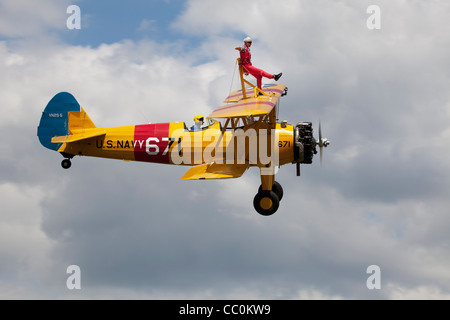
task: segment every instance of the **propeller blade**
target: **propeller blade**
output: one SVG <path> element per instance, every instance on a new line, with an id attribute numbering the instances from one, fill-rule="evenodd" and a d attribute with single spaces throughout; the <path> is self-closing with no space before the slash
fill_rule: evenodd
<path id="1" fill-rule="evenodd" d="M 320 162 L 322 166 L 323 151 L 323 148 L 328 146 L 330 143 L 330 141 L 326 138 L 322 138 L 321 123 L 319 119 L 319 138 L 316 142 L 316 143 L 319 147 L 320 151 Z"/>
<path id="2" fill-rule="evenodd" d="M 323 153 L 323 148 L 324 147 L 320 146 L 320 164 L 322 167 Z"/>
<path id="3" fill-rule="evenodd" d="M 322 167 L 323 151 L 322 134 L 321 129 L 321 123 L 319 119 L 319 141 L 320 157 L 320 164 Z"/>
<path id="4" fill-rule="evenodd" d="M 321 122 L 319 119 L 319 141 L 321 144 L 322 141 L 322 137 L 321 126 Z"/>
<path id="5" fill-rule="evenodd" d="M 298 161 L 296 164 L 296 175 L 299 176 L 300 176 L 300 164 Z"/>

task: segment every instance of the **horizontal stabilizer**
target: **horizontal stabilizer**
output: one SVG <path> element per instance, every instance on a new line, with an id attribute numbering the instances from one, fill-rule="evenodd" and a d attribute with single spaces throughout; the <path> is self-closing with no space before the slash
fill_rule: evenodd
<path id="1" fill-rule="evenodd" d="M 248 165 L 244 164 L 240 165 L 228 164 L 220 164 L 213 163 L 209 164 L 205 164 L 196 166 L 187 171 L 185 175 L 180 180 L 188 180 L 211 179 L 218 179 L 237 178 L 241 176 L 248 169 Z"/>
<path id="2" fill-rule="evenodd" d="M 96 137 L 106 136 L 105 135 L 107 134 L 104 132 L 100 132 L 96 131 L 98 132 L 89 133 L 73 134 L 74 135 L 59 136 L 53 137 L 51 140 L 52 143 L 67 143 L 76 142 L 89 139 Z"/>

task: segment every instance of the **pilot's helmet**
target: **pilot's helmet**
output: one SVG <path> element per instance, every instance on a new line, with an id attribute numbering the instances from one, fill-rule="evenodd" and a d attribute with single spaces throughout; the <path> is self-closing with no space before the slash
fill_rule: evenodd
<path id="1" fill-rule="evenodd" d="M 194 119 L 195 122 L 202 122 L 204 121 L 204 117 L 201 115 L 199 114 L 195 116 Z"/>

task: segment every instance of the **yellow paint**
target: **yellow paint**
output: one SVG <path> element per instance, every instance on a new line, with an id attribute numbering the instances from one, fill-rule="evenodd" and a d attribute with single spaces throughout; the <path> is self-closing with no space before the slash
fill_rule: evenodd
<path id="1" fill-rule="evenodd" d="M 171 164 L 182 165 L 198 165 L 212 162 L 238 164 L 240 165 L 245 164 L 249 166 L 264 166 L 259 161 L 259 155 L 264 154 L 260 149 L 260 143 L 258 139 L 262 139 L 270 142 L 271 136 L 263 133 L 269 133 L 271 129 L 261 128 L 255 123 L 247 126 L 246 130 L 254 130 L 255 135 L 248 137 L 244 131 L 221 130 L 219 122 L 215 123 L 203 131 L 191 132 L 185 130 L 184 123 L 171 123 L 169 132 L 171 139 L 175 140 L 170 149 L 171 159 Z M 293 125 L 288 125 L 284 129 L 277 123 L 275 134 L 273 150 L 279 153 L 277 166 L 293 162 L 294 155 L 293 150 Z M 245 143 L 245 150 L 238 148 L 239 143 Z M 239 131 L 242 138 L 235 137 Z M 249 140 L 254 141 L 251 146 Z M 261 129 L 265 129 L 265 131 L 258 131 Z M 179 155 L 180 148 L 182 152 Z M 181 140 L 181 144 L 177 143 Z"/>
<path id="2" fill-rule="evenodd" d="M 210 179 L 216 179 L 235 178 L 239 177 L 248 169 L 248 165 L 235 165 L 219 164 L 214 163 L 210 164 L 206 164 L 195 166 L 186 172 L 186 174 L 180 180 L 187 180 Z"/>
<path id="3" fill-rule="evenodd" d="M 207 118 L 217 119 L 218 118 L 225 118 L 246 117 L 250 115 L 255 116 L 260 116 L 269 114 L 275 106 L 282 93 L 286 88 L 286 86 L 282 84 L 277 84 L 273 86 L 263 88 L 263 95 L 259 96 L 253 95 L 247 97 L 247 95 L 250 91 L 241 90 L 232 92 L 225 100 L 225 102 L 232 102 L 232 103 L 216 108 Z M 259 90 L 254 90 L 259 92 Z"/>
<path id="4" fill-rule="evenodd" d="M 277 123 L 276 126 L 277 138 L 276 149 L 279 153 L 279 165 L 283 165 L 288 163 L 292 163 L 294 160 L 294 125 L 288 125 L 284 128 L 282 128 L 280 123 Z"/>
<path id="5" fill-rule="evenodd" d="M 69 133 L 74 134 L 78 133 L 82 133 L 84 130 L 89 129 L 96 128 L 96 127 L 90 118 L 82 107 L 80 105 L 80 112 L 69 112 L 68 123 L 68 125 Z"/>
<path id="6" fill-rule="evenodd" d="M 216 121 L 205 130 L 193 132 L 185 130 L 184 123 L 171 123 L 170 125 L 169 132 L 170 138 L 175 141 L 170 148 L 171 159 L 171 164 L 184 165 L 197 165 L 205 163 L 209 163 L 215 161 L 223 160 L 223 158 L 216 155 L 216 150 L 224 150 L 229 143 L 231 135 L 226 133 L 223 135 L 220 127 L 220 123 Z M 181 154 L 178 152 L 181 148 Z M 181 139 L 181 144 L 178 143 Z"/>
<path id="7" fill-rule="evenodd" d="M 80 136 L 84 134 L 88 137 L 80 141 L 68 142 L 64 143 L 58 151 L 70 154 L 88 156 L 127 160 L 135 160 L 134 153 L 134 130 L 135 126 L 125 126 L 121 127 L 104 128 L 88 129 L 77 129 L 72 131 L 75 132 L 74 138 L 78 134 Z M 91 139 L 88 135 L 92 135 Z"/>
<path id="8" fill-rule="evenodd" d="M 267 197 L 265 197 L 260 200 L 260 204 L 261 208 L 265 210 L 269 210 L 272 206 L 273 203 L 271 199 Z"/>
<path id="9" fill-rule="evenodd" d="M 263 168 L 259 171 L 261 171 L 261 184 L 262 190 L 272 190 L 272 187 L 275 181 L 274 174 L 269 174 L 272 173 L 268 170 L 263 170 L 266 168 Z"/>
<path id="10" fill-rule="evenodd" d="M 52 143 L 62 143 L 66 142 L 66 143 L 79 141 L 86 140 L 96 137 L 101 137 L 105 135 L 106 134 L 102 131 L 96 130 L 87 130 L 83 133 L 64 136 L 58 136 L 51 139 Z"/>
<path id="11" fill-rule="evenodd" d="M 210 179 L 233 178 L 241 176 L 249 166 L 257 166 L 265 170 L 267 162 L 261 162 L 261 154 L 267 158 L 267 151 L 273 149 L 278 155 L 278 161 L 273 165 L 282 165 L 293 162 L 294 156 L 293 125 L 288 125 L 283 129 L 279 123 L 275 123 L 275 108 L 269 103 L 264 104 L 272 99 L 276 102 L 280 94 L 269 97 L 265 96 L 254 98 L 249 98 L 243 102 L 242 97 L 237 108 L 232 112 L 244 112 L 247 117 L 229 118 L 227 122 L 228 131 L 222 128 L 219 122 L 214 120 L 210 126 L 200 131 L 192 132 L 187 130 L 183 122 L 170 122 L 167 137 L 161 137 L 171 142 L 170 147 L 167 151 L 169 164 L 195 166 L 184 175 L 181 179 Z M 105 128 L 97 128 L 82 107 L 80 112 L 69 112 L 69 136 L 53 137 L 52 142 L 63 144 L 58 151 L 69 154 L 135 161 L 135 126 L 128 126 Z M 270 173 L 261 175 L 263 190 L 270 190 L 275 176 Z M 255 107 L 264 114 L 259 116 L 247 114 L 256 111 Z M 277 90 L 285 89 L 285 85 L 276 85 Z M 259 149 L 264 146 L 265 140 L 268 144 L 263 151 Z M 223 111 L 225 107 L 217 108 L 215 112 Z"/>

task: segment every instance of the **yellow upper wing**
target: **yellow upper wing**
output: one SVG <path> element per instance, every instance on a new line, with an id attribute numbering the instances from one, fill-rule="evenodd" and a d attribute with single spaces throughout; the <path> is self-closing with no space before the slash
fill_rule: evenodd
<path id="1" fill-rule="evenodd" d="M 285 91 L 286 90 L 286 86 L 282 84 L 270 84 L 272 85 L 267 85 L 263 86 L 262 91 L 270 95 L 277 95 L 278 97 L 282 95 Z M 237 90 L 230 93 L 230 94 L 224 101 L 225 103 L 229 103 L 238 102 L 243 99 L 243 95 L 242 90 Z M 248 88 L 247 87 L 246 92 L 247 97 L 254 95 L 254 89 L 252 88 Z"/>
<path id="2" fill-rule="evenodd" d="M 275 106 L 276 102 L 260 98 L 251 98 L 244 101 L 220 107 L 213 111 L 207 118 L 226 118 L 243 117 L 251 115 L 256 116 L 264 115 L 270 113 L 274 106 Z"/>
<path id="3" fill-rule="evenodd" d="M 267 95 L 261 95 L 261 96 L 244 99 L 242 92 L 242 90 L 235 91 L 228 96 L 225 102 L 234 102 L 216 109 L 207 117 L 209 118 L 230 118 L 251 116 L 261 116 L 270 113 L 277 103 L 279 97 L 285 93 L 286 86 L 282 84 L 273 85 L 264 87 L 263 90 Z M 253 95 L 253 90 L 247 92 L 248 97 Z"/>

